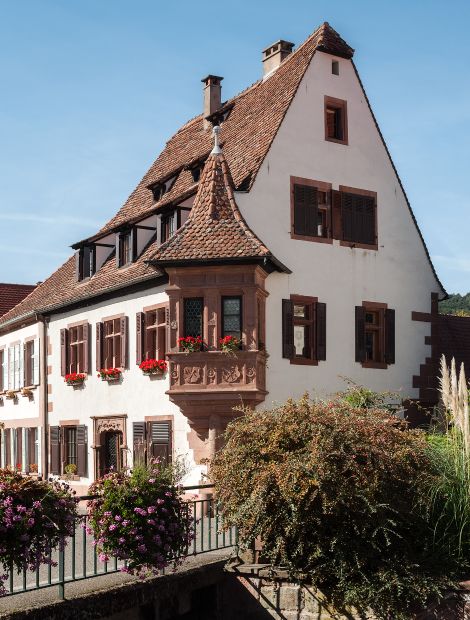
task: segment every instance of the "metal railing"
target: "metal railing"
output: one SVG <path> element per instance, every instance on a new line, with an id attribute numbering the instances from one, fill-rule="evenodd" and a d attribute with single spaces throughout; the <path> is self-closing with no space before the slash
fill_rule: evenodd
<path id="1" fill-rule="evenodd" d="M 6 596 L 57 586 L 60 600 L 65 598 L 65 587 L 67 583 L 74 582 L 119 572 L 125 564 L 114 557 L 108 562 L 99 561 L 97 548 L 91 535 L 87 533 L 88 515 L 84 514 L 79 516 L 75 524 L 74 534 L 66 539 L 66 545 L 62 550 L 56 549 L 49 557 L 51 564 L 42 565 L 36 571 L 30 571 L 26 567 L 19 573 L 11 569 L 5 586 L 7 591 Z M 233 547 L 238 544 L 238 533 L 235 527 L 224 529 L 219 504 L 208 492 L 214 485 L 203 485 L 183 487 L 183 493 L 188 494 L 192 491 L 204 490 L 209 497 L 185 500 L 192 514 L 194 533 L 194 538 L 188 550 L 187 557 Z M 93 496 L 81 496 L 76 498 L 78 502 L 93 499 Z"/>

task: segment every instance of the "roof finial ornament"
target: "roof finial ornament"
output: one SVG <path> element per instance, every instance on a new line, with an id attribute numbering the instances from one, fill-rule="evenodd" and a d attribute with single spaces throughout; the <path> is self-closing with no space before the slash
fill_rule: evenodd
<path id="1" fill-rule="evenodd" d="M 214 145 L 214 146 L 211 152 L 211 154 L 218 154 L 222 153 L 219 142 L 219 136 L 220 128 L 217 124 L 213 127 Z"/>

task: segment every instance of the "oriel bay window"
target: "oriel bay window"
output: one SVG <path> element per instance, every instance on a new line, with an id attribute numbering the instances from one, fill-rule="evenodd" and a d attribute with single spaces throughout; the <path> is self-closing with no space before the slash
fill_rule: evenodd
<path id="1" fill-rule="evenodd" d="M 387 365 L 395 363 L 395 311 L 389 308 L 384 304 L 373 302 L 364 302 L 362 306 L 357 306 L 355 311 L 356 353 L 356 361 L 362 363 L 363 367 L 376 368 L 387 368 Z"/>
<path id="2" fill-rule="evenodd" d="M 283 357 L 288 359 L 294 364 L 316 364 L 320 361 L 326 359 L 326 304 L 318 302 L 317 298 L 301 296 L 293 296 L 282 301 L 282 351 Z"/>
<path id="3" fill-rule="evenodd" d="M 89 371 L 89 360 L 90 352 L 89 348 L 90 330 L 90 326 L 87 322 L 75 325 L 60 330 L 61 362 L 61 376 L 71 373 L 83 373 L 87 374 Z"/>
<path id="4" fill-rule="evenodd" d="M 120 317 L 106 319 L 102 322 L 97 323 L 96 328 L 96 368 L 98 371 L 104 368 L 127 368 L 127 337 L 128 327 L 127 316 Z"/>
<path id="5" fill-rule="evenodd" d="M 165 359 L 166 349 L 166 340 L 167 318 L 168 310 L 166 306 L 154 308 L 136 314 L 136 363 L 139 364 L 144 360 L 155 359 Z"/>
<path id="6" fill-rule="evenodd" d="M 78 476 L 87 476 L 87 454 L 88 450 L 87 441 L 87 429 L 86 425 L 64 425 L 62 426 L 51 426 L 49 430 L 50 458 L 50 470 L 53 475 L 61 475 L 66 474 L 66 465 L 75 465 Z"/>

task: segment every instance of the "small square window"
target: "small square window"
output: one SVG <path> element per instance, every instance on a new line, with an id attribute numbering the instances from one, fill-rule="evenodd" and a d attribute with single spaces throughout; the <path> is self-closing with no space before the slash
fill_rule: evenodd
<path id="1" fill-rule="evenodd" d="M 325 109 L 324 113 L 325 133 L 325 140 L 344 144 L 348 144 L 347 117 L 347 106 L 346 101 L 330 97 L 325 96 Z"/>

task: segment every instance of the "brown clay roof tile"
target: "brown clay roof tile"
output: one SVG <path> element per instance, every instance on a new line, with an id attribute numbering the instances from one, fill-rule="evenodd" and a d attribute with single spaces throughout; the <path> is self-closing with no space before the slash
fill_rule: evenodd
<path id="1" fill-rule="evenodd" d="M 0 316 L 4 315 L 29 295 L 36 287 L 36 285 L 10 284 L 11 283 L 0 283 Z"/>

